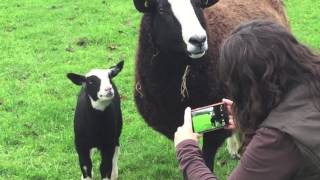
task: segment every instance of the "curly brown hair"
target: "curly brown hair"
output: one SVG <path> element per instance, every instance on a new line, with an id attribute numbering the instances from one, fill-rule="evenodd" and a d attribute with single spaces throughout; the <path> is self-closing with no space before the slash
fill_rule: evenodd
<path id="1" fill-rule="evenodd" d="M 236 125 L 242 134 L 244 139 L 243 143 L 244 147 L 249 143 L 259 126 L 273 109 L 279 104 L 284 97 L 291 89 L 300 84 L 307 84 L 311 93 L 314 97 L 314 101 L 319 108 L 320 96 L 320 56 L 312 53 L 310 49 L 304 45 L 298 42 L 296 38 L 284 27 L 273 22 L 262 20 L 255 20 L 250 22 L 243 24 L 236 28 L 221 46 L 219 63 L 220 75 L 228 95 L 234 102 L 233 110 L 236 118 Z"/>

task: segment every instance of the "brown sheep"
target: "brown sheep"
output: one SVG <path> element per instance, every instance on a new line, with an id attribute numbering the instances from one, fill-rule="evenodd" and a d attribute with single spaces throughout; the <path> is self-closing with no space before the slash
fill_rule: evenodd
<path id="1" fill-rule="evenodd" d="M 220 101 L 225 95 L 219 85 L 219 80 L 217 66 L 219 54 L 219 47 L 225 37 L 237 26 L 241 23 L 254 19 L 272 19 L 288 27 L 288 23 L 282 0 L 219 0 L 176 0 L 133 0 L 137 10 L 144 13 L 141 21 L 139 43 L 136 60 L 136 73 L 135 102 L 140 113 L 146 122 L 157 131 L 171 139 L 178 126 L 182 125 L 184 110 L 188 105 L 193 108 L 210 104 Z M 213 170 L 213 160 L 218 148 L 231 133 L 225 130 L 219 130 L 213 132 L 204 134 L 203 153 L 207 166 Z"/>

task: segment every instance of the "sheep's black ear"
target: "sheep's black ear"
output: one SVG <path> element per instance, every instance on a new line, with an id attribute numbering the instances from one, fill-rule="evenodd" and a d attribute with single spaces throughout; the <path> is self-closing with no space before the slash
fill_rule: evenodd
<path id="1" fill-rule="evenodd" d="M 122 61 L 120 61 L 117 65 L 110 68 L 111 72 L 110 73 L 110 77 L 112 78 L 116 76 L 122 69 L 124 64 L 124 63 L 123 59 Z"/>
<path id="2" fill-rule="evenodd" d="M 73 73 L 68 73 L 67 75 L 68 79 L 70 79 L 74 84 L 78 85 L 82 85 L 82 83 L 86 82 L 86 78 L 85 76 Z"/>
<path id="3" fill-rule="evenodd" d="M 151 9 L 151 5 L 150 1 L 152 0 L 133 0 L 135 7 L 137 10 L 143 13 L 150 12 L 152 8 Z"/>
<path id="4" fill-rule="evenodd" d="M 211 6 L 217 3 L 219 0 L 201 0 L 202 2 L 203 9 L 204 8 L 206 8 Z"/>

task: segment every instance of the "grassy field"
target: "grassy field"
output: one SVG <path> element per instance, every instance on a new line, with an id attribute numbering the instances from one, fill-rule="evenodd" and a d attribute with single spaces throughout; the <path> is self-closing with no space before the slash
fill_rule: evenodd
<path id="1" fill-rule="evenodd" d="M 75 101 L 79 88 L 69 82 L 65 75 L 69 72 L 86 73 L 89 69 L 99 67 L 108 67 L 117 63 L 121 57 L 125 60 L 125 68 L 115 80 L 122 97 L 122 108 L 124 116 L 124 126 L 121 141 L 121 152 L 119 162 L 119 179 L 126 180 L 165 180 L 182 179 L 178 168 L 172 143 L 152 130 L 148 128 L 136 110 L 133 100 L 134 61 L 140 15 L 134 8 L 131 0 L 94 0 L 90 1 L 52 0 L 0 0 L 0 152 L 0 179 L 29 179 L 33 180 L 52 179 L 80 179 L 80 171 L 73 143 L 73 116 Z M 320 49 L 320 3 L 316 0 L 287 0 L 287 9 L 292 25 L 293 32 L 297 35 L 300 40 L 316 49 Z M 216 170 L 220 178 L 224 179 L 238 162 L 230 159 L 225 150 L 221 150 L 216 162 Z M 98 165 L 99 157 L 96 153 L 94 159 L 95 175 L 98 175 Z"/>

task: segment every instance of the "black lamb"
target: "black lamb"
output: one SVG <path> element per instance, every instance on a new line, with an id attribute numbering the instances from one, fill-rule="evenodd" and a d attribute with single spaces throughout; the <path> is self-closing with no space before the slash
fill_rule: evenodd
<path id="1" fill-rule="evenodd" d="M 67 76 L 74 84 L 82 86 L 78 99 L 74 119 L 75 144 L 77 153 L 78 153 L 80 166 L 82 173 L 82 179 L 88 180 L 92 178 L 92 164 L 90 155 L 90 151 L 94 148 L 100 149 L 101 159 L 100 171 L 102 179 L 106 180 L 111 178 L 113 180 L 117 179 L 118 175 L 118 169 L 117 164 L 119 149 L 119 142 L 122 126 L 122 115 L 120 105 L 120 97 L 116 87 L 112 80 L 122 69 L 123 65 L 123 60 L 115 66 L 108 69 L 94 69 L 89 72 L 85 76 L 72 73 L 68 73 Z"/>

